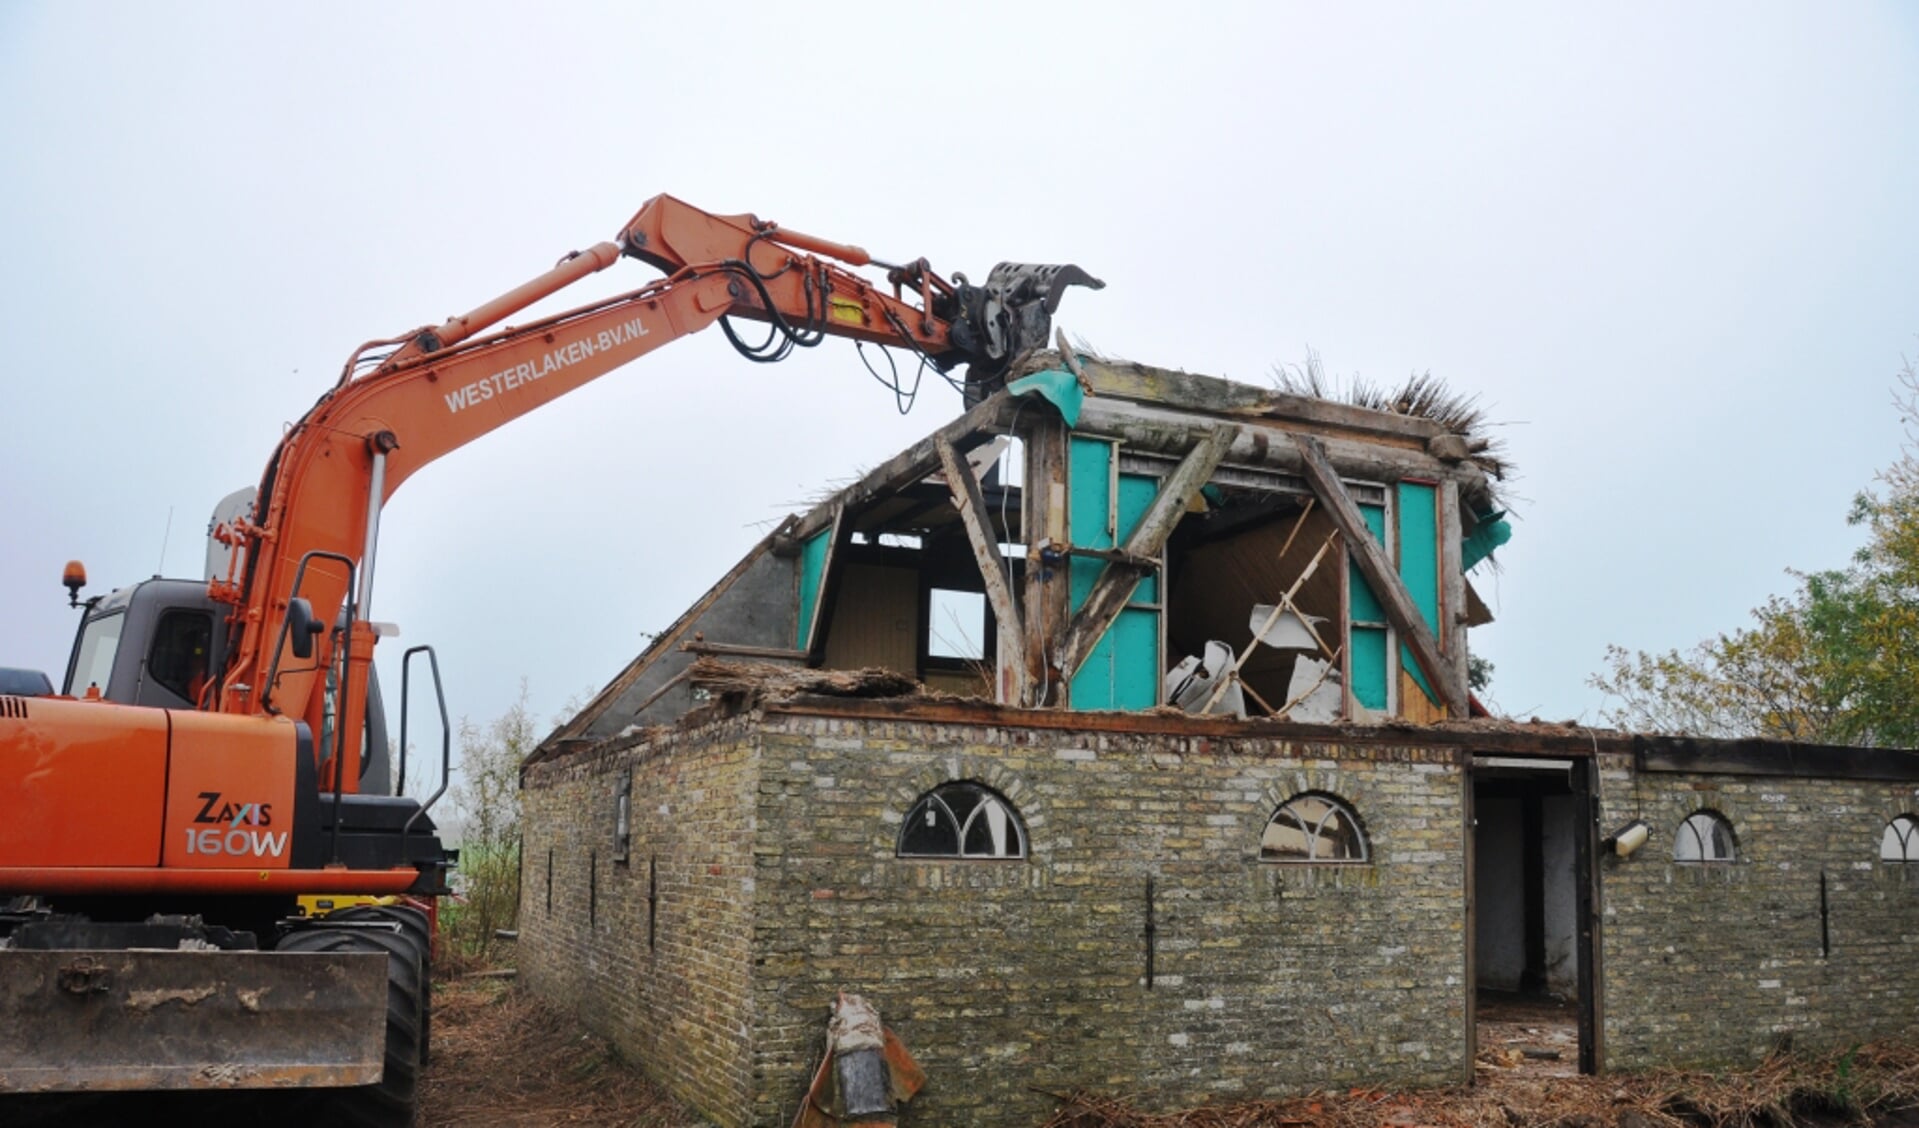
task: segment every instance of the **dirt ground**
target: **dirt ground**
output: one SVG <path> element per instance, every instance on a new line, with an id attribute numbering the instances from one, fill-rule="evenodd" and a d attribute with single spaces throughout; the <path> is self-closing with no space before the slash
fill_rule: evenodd
<path id="1" fill-rule="evenodd" d="M 1146 1114 L 1118 1102 L 1081 1094 L 1067 1098 L 1045 1128 L 1658 1128 L 1716 1125 L 1725 1128 L 1814 1128 L 1869 1123 L 1881 1128 L 1919 1128 L 1919 1049 L 1864 1047 L 1841 1059 L 1780 1059 L 1744 1073 L 1579 1077 L 1567 1014 L 1514 1006 L 1483 1015 L 1477 1084 L 1470 1088 L 1402 1093 L 1356 1089 L 1280 1101 L 1222 1105 L 1169 1114 Z M 619 1061 L 607 1046 L 502 979 L 465 979 L 436 987 L 434 1046 L 420 1101 L 422 1128 L 462 1126 L 617 1125 L 639 1128 L 698 1128 L 704 1123 Z M 1881 1106 L 1877 1120 L 1863 1121 L 1809 1106 L 1840 1090 Z"/>
<path id="2" fill-rule="evenodd" d="M 618 1060 L 606 1044 L 531 998 L 507 979 L 473 978 L 435 984 L 431 1059 L 425 1071 L 418 1104 L 420 1128 L 529 1128 L 552 1125 L 604 1125 L 631 1128 L 697 1128 L 704 1123 Z"/>
<path id="3" fill-rule="evenodd" d="M 1843 1055 L 1775 1059 L 1746 1072 L 1579 1077 L 1563 1014 L 1497 1006 L 1485 1014 L 1475 1087 L 1404 1092 L 1356 1088 L 1276 1101 L 1216 1105 L 1155 1115 L 1098 1095 L 1062 1094 L 1060 1107 L 1041 1128 L 1715 1128 L 1828 1128 L 1869 1123 L 1877 1128 L 1919 1128 L 1919 1047 L 1865 1046 Z M 424 1074 L 419 1103 L 419 1128 L 525 1128 L 554 1125 L 704 1128 L 703 1120 L 668 1098 L 596 1039 L 501 978 L 466 978 L 436 984 L 432 1059 Z M 40 1128 L 162 1123 L 274 1124 L 298 1121 L 297 1109 L 260 1105 L 274 1097 L 242 1094 L 133 1094 L 76 1100 L 0 1099 L 0 1125 Z M 1876 1108 L 1876 1119 L 1859 1120 L 1830 1107 L 1836 1096 Z M 933 1084 L 964 1084 L 964 1078 L 935 1078 Z"/>

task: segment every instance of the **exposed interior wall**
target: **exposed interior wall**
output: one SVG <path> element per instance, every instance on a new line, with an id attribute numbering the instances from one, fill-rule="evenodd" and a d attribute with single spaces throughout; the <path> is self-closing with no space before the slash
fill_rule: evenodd
<path id="1" fill-rule="evenodd" d="M 1578 998 L 1576 850 L 1576 835 L 1582 830 L 1577 817 L 1579 803 L 1573 795 L 1549 795 L 1542 798 L 1543 899 L 1545 958 L 1545 991 L 1564 1000 Z"/>
<path id="2" fill-rule="evenodd" d="M 855 561 L 848 562 L 840 597 L 835 601 L 822 664 L 830 669 L 886 668 L 910 677 L 917 675 L 919 576 L 915 569 Z"/>
<path id="3" fill-rule="evenodd" d="M 1477 797 L 1473 811 L 1478 824 L 1475 855 L 1475 955 L 1478 987 L 1490 990 L 1519 992 L 1525 965 L 1524 930 L 1525 897 L 1521 800 L 1513 797 Z"/>
<path id="4" fill-rule="evenodd" d="M 724 1125 L 748 1124 L 747 1096 L 753 1088 L 751 979 L 753 971 L 754 798 L 758 768 L 753 725 L 740 719 L 655 734 L 650 744 L 621 741 L 531 769 L 524 789 L 520 937 L 516 960 L 521 981 L 542 997 L 562 1002 L 673 1095 Z M 625 862 L 617 861 L 616 796 L 630 779 L 630 832 Z"/>
<path id="5" fill-rule="evenodd" d="M 1299 502 L 1280 511 L 1265 520 L 1175 554 L 1169 566 L 1172 590 L 1167 623 L 1170 662 L 1188 655 L 1202 655 L 1207 641 L 1223 641 L 1241 654 L 1252 637 L 1252 615 L 1255 605 L 1276 605 L 1280 595 L 1290 590 L 1334 531 L 1333 521 L 1317 508 L 1300 519 Z M 1340 549 L 1336 541 L 1292 599 L 1302 614 L 1324 620 L 1316 626 L 1329 646 L 1339 649 L 1341 616 Z M 1253 650 L 1242 672 L 1245 682 L 1261 697 L 1277 706 L 1284 704 L 1301 655 L 1327 656 L 1308 650 L 1262 646 Z M 1336 663 L 1332 684 L 1341 685 Z"/>
<path id="6" fill-rule="evenodd" d="M 1577 998 L 1576 861 L 1576 801 L 1570 794 L 1536 794 L 1530 799 L 1510 794 L 1476 796 L 1475 903 L 1475 950 L 1478 987 L 1489 990 L 1548 994 L 1563 999 Z M 1528 912 L 1539 914 L 1542 946 L 1530 961 L 1526 940 Z M 1526 807 L 1529 801 L 1538 805 L 1538 826 L 1528 833 Z"/>
<path id="7" fill-rule="evenodd" d="M 669 722 L 699 704 L 679 678 L 695 656 L 680 647 L 698 633 L 721 656 L 842 668 L 875 665 L 916 675 L 943 692 L 974 693 L 979 672 L 1008 703 L 1046 694 L 1046 705 L 1139 712 L 1161 704 L 1166 672 L 1216 639 L 1244 651 L 1253 606 L 1278 601 L 1334 526 L 1302 474 L 1306 459 L 1293 426 L 1311 432 L 1373 535 L 1388 548 L 1412 609 L 1436 628 L 1457 684 L 1466 663 L 1457 602 L 1473 607 L 1470 591 L 1458 588 L 1460 496 L 1490 505 L 1485 468 L 1451 453 L 1458 441 L 1433 420 L 1261 392 L 1212 379 L 1130 366 L 1072 428 L 1041 402 L 982 404 L 818 505 L 786 522 L 598 696 L 585 713 L 542 743 L 541 757 L 642 726 Z M 1295 596 L 1300 610 L 1321 620 L 1324 650 L 1257 648 L 1242 680 L 1259 715 L 1319 688 L 1297 720 L 1434 720 L 1444 717 L 1345 547 L 1336 544 Z M 987 616 L 986 643 L 978 657 L 928 652 L 928 586 L 1027 605 L 1016 633 Z M 1144 573 L 1099 639 L 1074 636 L 1071 626 L 1103 573 L 1126 574 Z M 1177 478 L 1185 506 L 1177 522 L 1155 520 L 1150 567 L 1119 552 L 1167 482 Z M 1076 664 L 1062 695 L 1060 678 L 1039 668 L 1039 653 L 1056 653 L 1071 636 Z M 918 576 L 911 666 L 907 653 L 901 559 Z M 934 448 L 950 442 L 965 464 L 950 483 Z M 1287 554 L 1276 550 L 1307 503 L 1316 505 Z M 1017 452 L 1003 449 L 1024 414 Z M 984 582 L 981 566 L 1007 581 Z M 957 505 L 955 489 L 976 500 Z"/>
<path id="8" fill-rule="evenodd" d="M 1916 804 L 1914 783 L 1646 772 L 1634 779 L 1631 757 L 1607 755 L 1602 762 L 1603 828 L 1614 829 L 1637 816 L 1650 825 L 1650 839 L 1632 858 L 1602 858 L 1605 1055 L 1608 1068 L 1641 1068 L 1683 1060 L 1696 1065 L 1755 1061 L 1787 1038 L 1803 1048 L 1841 1048 L 1867 1040 L 1919 1038 L 1919 866 L 1880 861 L 1879 843 L 1888 820 Z M 1680 863 L 1673 860 L 1674 833 L 1686 816 L 1702 808 L 1717 811 L 1731 823 L 1739 858 L 1731 863 Z"/>

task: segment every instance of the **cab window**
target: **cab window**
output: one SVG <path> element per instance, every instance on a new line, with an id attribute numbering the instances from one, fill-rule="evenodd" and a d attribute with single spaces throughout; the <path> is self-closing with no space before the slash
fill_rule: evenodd
<path id="1" fill-rule="evenodd" d="M 75 696 L 84 694 L 89 686 L 98 686 L 103 694 L 107 689 L 125 618 L 123 613 L 115 612 L 92 620 L 86 624 L 77 647 L 66 691 Z"/>
<path id="2" fill-rule="evenodd" d="M 155 682 L 188 702 L 197 704 L 208 677 L 209 650 L 212 630 L 212 616 L 206 612 L 179 610 L 171 610 L 162 615 L 155 632 L 148 660 L 148 675 Z"/>

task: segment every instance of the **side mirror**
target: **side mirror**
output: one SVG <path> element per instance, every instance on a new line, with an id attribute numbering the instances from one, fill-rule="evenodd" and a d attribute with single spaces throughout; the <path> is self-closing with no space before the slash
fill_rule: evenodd
<path id="1" fill-rule="evenodd" d="M 296 597 L 289 600 L 287 611 L 287 622 L 294 656 L 299 659 L 310 659 L 314 652 L 314 638 L 324 630 L 324 625 L 315 619 L 310 602 L 306 598 Z"/>

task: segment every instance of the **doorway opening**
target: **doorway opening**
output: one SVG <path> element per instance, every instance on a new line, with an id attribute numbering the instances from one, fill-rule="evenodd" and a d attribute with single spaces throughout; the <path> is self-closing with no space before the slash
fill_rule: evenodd
<path id="1" fill-rule="evenodd" d="M 1472 772 L 1473 840 L 1471 916 L 1474 1049 L 1478 1074 L 1517 1072 L 1533 1075 L 1567 1075 L 1596 1072 L 1591 875 L 1593 853 L 1589 761 L 1477 756 Z"/>

